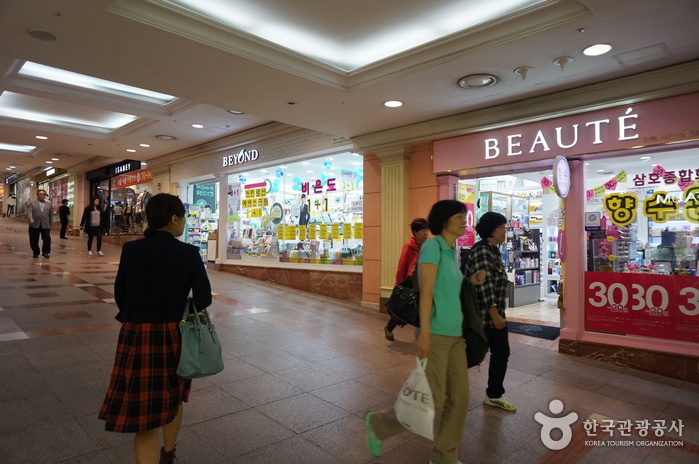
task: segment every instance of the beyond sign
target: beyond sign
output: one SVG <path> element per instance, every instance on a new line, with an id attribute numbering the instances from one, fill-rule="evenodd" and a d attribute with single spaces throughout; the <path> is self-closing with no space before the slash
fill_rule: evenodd
<path id="1" fill-rule="evenodd" d="M 547 138 L 542 130 L 538 130 L 532 139 L 525 139 L 521 133 L 508 135 L 501 139 L 495 138 L 485 139 L 484 153 L 486 159 L 493 159 L 498 157 L 504 149 L 506 156 L 519 156 L 525 153 L 549 152 L 552 148 L 567 149 L 575 147 L 581 137 L 586 138 L 586 142 L 596 145 L 605 143 L 602 133 L 612 133 L 618 141 L 638 139 L 639 135 L 636 131 L 636 125 L 634 120 L 638 118 L 638 114 L 632 114 L 632 108 L 628 108 L 625 115 L 619 117 L 615 120 L 605 119 L 594 120 L 584 123 L 584 128 L 579 129 L 580 124 L 573 124 L 567 127 L 559 126 L 555 128 L 555 136 Z"/>
<path id="2" fill-rule="evenodd" d="M 255 149 L 248 151 L 245 148 L 238 153 L 222 157 L 223 162 L 222 167 L 237 165 L 242 164 L 248 162 L 257 160 L 259 157 L 259 152 Z"/>

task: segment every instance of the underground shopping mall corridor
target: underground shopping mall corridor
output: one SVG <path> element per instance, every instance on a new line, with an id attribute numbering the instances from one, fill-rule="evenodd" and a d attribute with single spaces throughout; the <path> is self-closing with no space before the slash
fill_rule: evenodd
<path id="1" fill-rule="evenodd" d="M 428 464 L 431 442 L 407 432 L 384 442 L 384 456 L 374 460 L 364 445 L 364 412 L 389 409 L 414 364 L 412 329 L 396 329 L 396 342 L 385 341 L 383 330 L 387 317 L 364 307 L 226 273 L 209 271 L 215 297 L 211 310 L 224 350 L 225 370 L 219 375 L 194 381 L 177 447 L 178 464 L 288 464 L 343 463 Z M 104 244 L 104 256 L 87 256 L 85 238 L 72 237 L 61 241 L 54 229 L 51 258 L 32 258 L 25 222 L 0 217 L 0 463 L 59 463 L 84 464 L 133 463 L 132 435 L 106 432 L 97 414 L 107 388 L 119 327 L 112 291 L 121 247 Z M 470 407 L 459 455 L 463 463 L 485 464 L 496 463 L 699 463 L 699 386 L 606 363 L 558 354 L 555 343 L 511 334 L 512 353 L 505 382 L 506 398 L 518 408 L 516 414 L 482 405 L 487 377 L 487 362 L 469 371 L 471 395 Z M 578 420 L 547 433 L 535 417 L 550 416 L 549 427 L 573 412 Z M 543 444 L 565 439 L 566 428 L 571 441 L 558 452 Z M 649 426 L 626 430 L 622 424 L 647 422 Z"/>

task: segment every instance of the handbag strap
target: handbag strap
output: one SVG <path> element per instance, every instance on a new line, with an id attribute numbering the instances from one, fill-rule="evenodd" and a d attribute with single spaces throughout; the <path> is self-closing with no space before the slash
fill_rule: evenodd
<path id="1" fill-rule="evenodd" d="M 180 323 L 181 327 L 188 319 L 191 315 L 194 322 L 196 328 L 200 328 L 202 325 L 198 317 L 196 308 L 192 297 L 188 297 L 186 301 L 184 312 Z"/>

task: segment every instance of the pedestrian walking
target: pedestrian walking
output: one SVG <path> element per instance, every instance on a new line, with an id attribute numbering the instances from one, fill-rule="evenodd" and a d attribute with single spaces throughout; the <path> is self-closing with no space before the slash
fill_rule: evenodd
<path id="1" fill-rule="evenodd" d="M 92 245 L 94 237 L 97 237 L 97 255 L 104 256 L 101 250 L 102 244 L 102 238 L 106 225 L 106 215 L 104 210 L 101 205 L 101 200 L 95 197 L 85 209 L 83 213 L 80 225 L 81 229 L 84 229 L 88 235 L 87 248 L 87 254 L 92 256 Z"/>
<path id="2" fill-rule="evenodd" d="M 67 239 L 66 234 L 69 219 L 67 218 L 70 214 L 70 209 L 68 206 L 69 201 L 66 199 L 62 199 L 62 204 L 59 208 L 59 217 L 61 225 L 60 234 L 60 239 Z"/>
<path id="3" fill-rule="evenodd" d="M 29 236 L 30 244 L 33 254 L 33 258 L 38 258 L 40 253 L 45 258 L 49 258 L 51 250 L 51 240 L 50 231 L 52 223 L 51 207 L 50 203 L 46 200 L 46 191 L 40 188 L 37 192 L 37 199 L 29 202 L 28 201 L 26 214 L 29 225 Z M 39 247 L 39 237 L 42 241 L 41 250 Z"/>

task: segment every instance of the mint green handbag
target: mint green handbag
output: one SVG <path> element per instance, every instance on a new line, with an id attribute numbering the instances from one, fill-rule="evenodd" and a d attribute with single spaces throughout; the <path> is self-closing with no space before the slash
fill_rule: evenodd
<path id="1" fill-rule="evenodd" d="M 222 371 L 224 367 L 223 363 L 221 346 L 217 336 L 215 328 L 206 309 L 197 311 L 191 297 L 187 299 L 182 319 L 179 325 L 181 336 L 181 350 L 177 373 L 180 377 L 191 379 L 213 375 Z"/>

